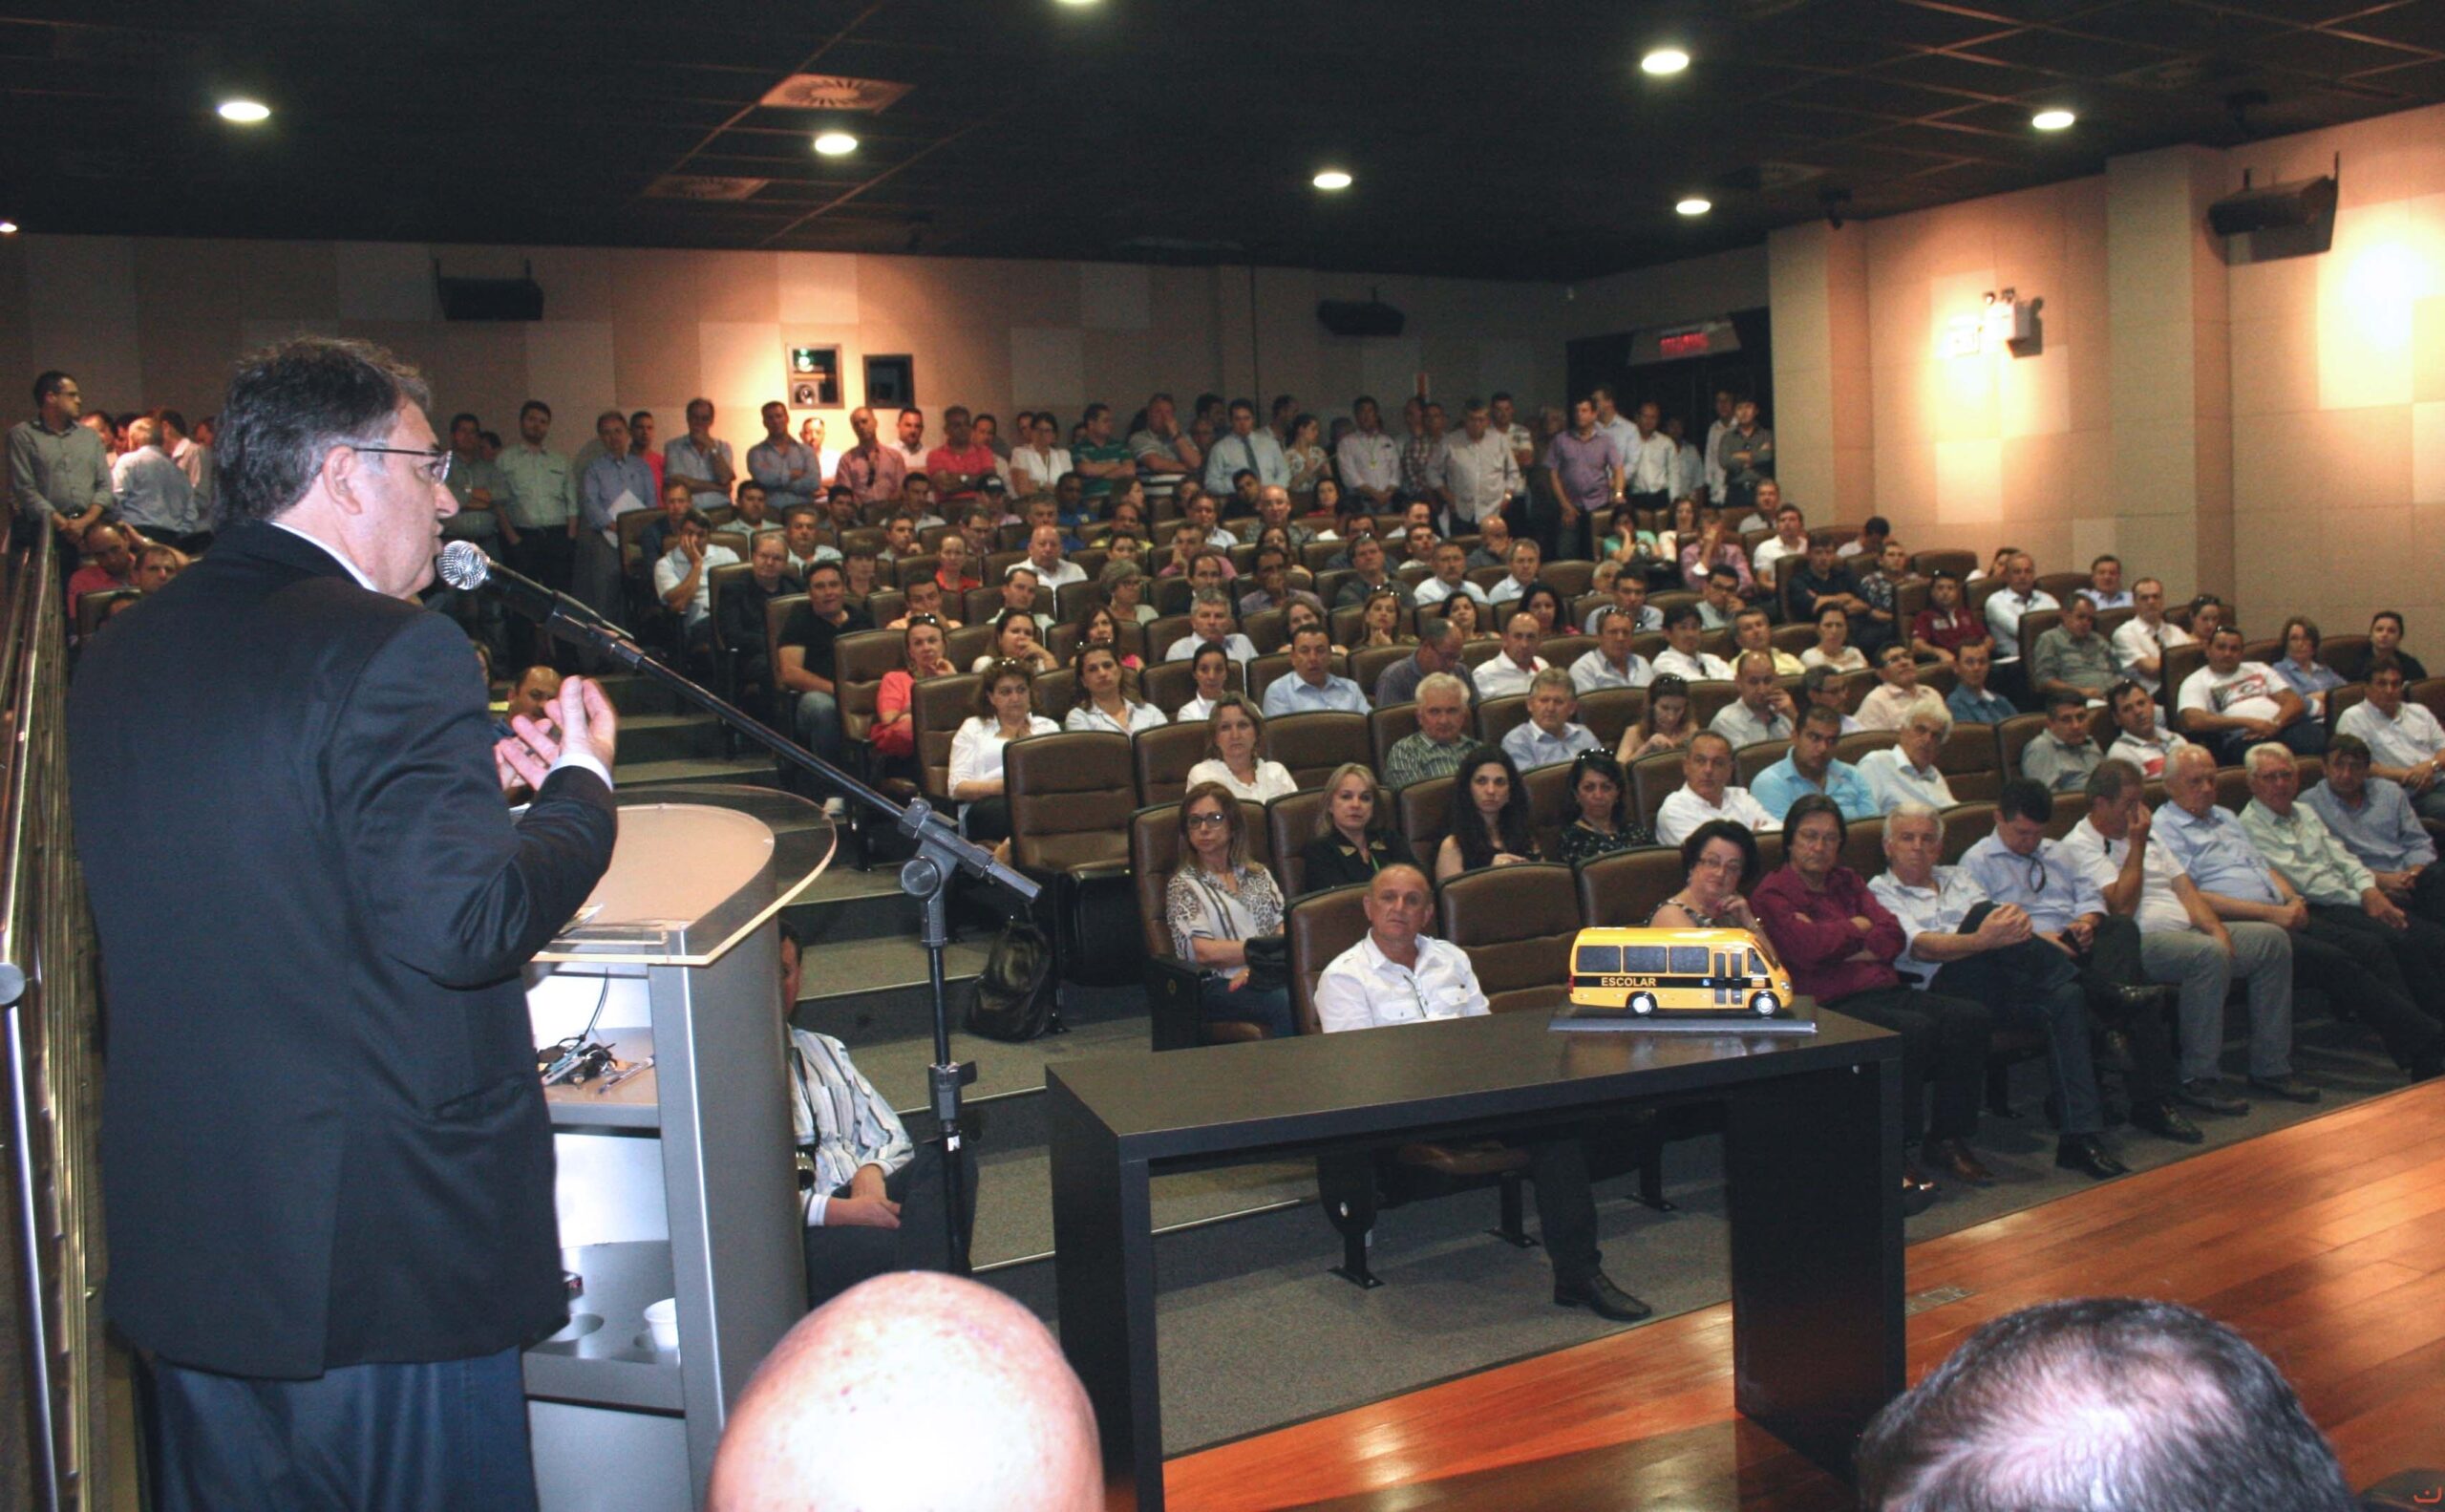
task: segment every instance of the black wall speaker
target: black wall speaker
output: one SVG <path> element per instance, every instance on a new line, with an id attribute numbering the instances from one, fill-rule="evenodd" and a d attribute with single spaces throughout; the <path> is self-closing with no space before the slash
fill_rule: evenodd
<path id="1" fill-rule="evenodd" d="M 2214 202 L 2207 211 L 2210 225 L 2217 235 L 2228 237 L 2265 231 L 2307 226 L 2333 216 L 2337 202 L 2337 180 L 2331 176 L 2248 188 Z"/>
<path id="2" fill-rule="evenodd" d="M 1398 336 L 1405 327 L 1405 316 L 1399 309 L 1377 301 L 1347 301 L 1326 300 L 1317 305 L 1317 319 L 1330 332 L 1338 336 L 1373 337 Z"/>
<path id="3" fill-rule="evenodd" d="M 543 311 L 543 291 L 532 278 L 490 279 L 436 277 L 438 295 L 445 319 L 455 321 L 541 321 Z"/>

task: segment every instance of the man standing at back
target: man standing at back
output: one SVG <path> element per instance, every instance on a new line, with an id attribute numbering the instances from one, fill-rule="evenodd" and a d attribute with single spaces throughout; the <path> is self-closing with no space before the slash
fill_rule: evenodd
<path id="1" fill-rule="evenodd" d="M 106 969 L 113 1037 L 102 1118 L 111 1320 L 149 1359 L 157 1506 L 534 1507 L 519 1349 L 566 1317 L 554 1208 L 554 1156 L 519 971 L 573 915 L 609 863 L 614 716 L 599 687 L 572 676 L 556 705 L 557 737 L 521 715 L 516 739 L 495 744 L 479 672 L 457 628 L 415 604 L 452 511 L 421 378 L 374 347 L 310 337 L 246 359 L 231 383 L 221 436 L 223 533 L 213 550 L 87 653 L 69 708 L 73 811 Z M 167 790 L 209 794 L 211 802 L 165 809 L 148 799 Z M 521 820 L 502 799 L 513 780 L 537 790 Z"/>
<path id="2" fill-rule="evenodd" d="M 17 515 L 25 519 L 45 518 L 74 541 L 102 518 L 114 500 L 111 462 L 101 439 L 89 428 L 78 423 L 82 411 L 81 393 L 74 376 L 54 370 L 40 373 L 33 386 L 37 415 L 10 430 L 7 442 L 11 491 Z"/>

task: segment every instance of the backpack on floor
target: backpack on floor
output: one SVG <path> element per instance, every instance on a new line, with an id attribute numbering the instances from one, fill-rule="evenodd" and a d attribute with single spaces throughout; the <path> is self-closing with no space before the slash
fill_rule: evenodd
<path id="1" fill-rule="evenodd" d="M 1044 933 L 1023 919 L 1008 923 L 994 942 L 976 982 L 966 1017 L 966 1030 L 974 1034 L 1012 1042 L 1030 1040 L 1047 1032 L 1056 1005 L 1052 949 Z"/>

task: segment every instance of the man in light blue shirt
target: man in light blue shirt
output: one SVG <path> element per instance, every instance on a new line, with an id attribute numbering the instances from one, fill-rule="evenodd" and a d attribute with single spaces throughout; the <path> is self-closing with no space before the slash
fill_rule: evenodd
<path id="1" fill-rule="evenodd" d="M 186 476 L 159 446 L 158 423 L 150 416 L 138 416 L 129 425 L 130 449 L 114 463 L 112 480 L 117 517 L 156 542 L 183 547 L 204 528 L 194 491 Z"/>
<path id="2" fill-rule="evenodd" d="M 655 488 L 648 463 L 630 453 L 631 434 L 622 413 L 609 409 L 599 416 L 596 429 L 600 451 L 580 480 L 580 533 L 575 549 L 574 587 L 576 597 L 617 624 L 626 619 L 617 520 L 623 514 L 654 507 Z"/>
<path id="3" fill-rule="evenodd" d="M 2015 716 L 2019 711 L 2011 702 L 1988 691 L 1987 681 L 1992 667 L 1992 643 L 1981 641 L 1964 643 L 1956 651 L 1956 684 L 1945 696 L 1946 707 L 1958 723 L 1998 725 Z"/>
<path id="4" fill-rule="evenodd" d="M 762 407 L 761 415 L 767 437 L 750 449 L 747 459 L 751 477 L 765 487 L 769 505 L 776 515 L 784 515 L 793 504 L 816 502 L 823 487 L 819 458 L 813 449 L 789 436 L 789 411 L 776 400 Z"/>
<path id="5" fill-rule="evenodd" d="M 1584 751 L 1596 749 L 1601 745 L 1594 734 L 1571 719 L 1577 708 L 1570 672 L 1550 667 L 1534 674 L 1526 700 L 1529 720 L 1507 733 L 1500 742 L 1502 750 L 1521 772 L 1567 762 Z"/>
<path id="6" fill-rule="evenodd" d="M 687 433 L 665 445 L 665 480 L 681 479 L 691 483 L 692 506 L 703 511 L 729 505 L 735 475 L 732 445 L 712 436 L 715 411 L 710 399 L 700 397 L 691 400 L 686 410 Z"/>
<path id="7" fill-rule="evenodd" d="M 1230 431 L 1214 441 L 1207 457 L 1203 486 L 1215 496 L 1228 498 L 1233 491 L 1233 479 L 1240 471 L 1254 472 L 1260 486 L 1288 486 L 1289 467 L 1278 440 L 1267 431 L 1257 426 L 1255 406 L 1245 398 L 1233 401 L 1229 409 Z"/>
<path id="8" fill-rule="evenodd" d="M 2433 838 L 2419 821 L 2401 784 L 2371 776 L 2371 756 L 2367 744 L 2357 736 L 2340 734 L 2332 737 L 2325 756 L 2325 781 L 2301 796 L 2301 802 L 2316 812 L 2328 830 L 2367 867 L 2391 899 L 2418 917 L 2445 925 L 2445 871 L 2434 870 L 2437 851 Z"/>
<path id="9" fill-rule="evenodd" d="M 1834 799 L 1846 821 L 1874 818 L 1880 809 L 1870 786 L 1856 767 L 1833 758 L 1833 749 L 1840 737 L 1840 715 L 1830 708 L 1813 706 L 1804 713 L 1789 754 L 1760 773 L 1750 784 L 1751 794 L 1771 813 L 1781 817 L 1802 797 L 1817 793 Z"/>
<path id="10" fill-rule="evenodd" d="M 1367 713 L 1371 708 L 1356 682 L 1330 671 L 1331 643 L 1328 628 L 1311 624 L 1303 626 L 1293 638 L 1290 673 L 1268 684 L 1261 706 L 1266 718 L 1295 713 L 1327 711 Z"/>

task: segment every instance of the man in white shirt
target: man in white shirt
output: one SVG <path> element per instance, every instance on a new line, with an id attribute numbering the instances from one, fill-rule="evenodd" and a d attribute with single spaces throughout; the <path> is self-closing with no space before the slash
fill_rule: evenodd
<path id="1" fill-rule="evenodd" d="M 1535 464 L 1538 453 L 1536 437 L 1529 426 L 1517 422 L 1514 397 L 1506 392 L 1497 392 L 1491 398 L 1489 410 L 1489 429 L 1503 439 L 1511 451 L 1520 479 L 1512 490 L 1512 500 L 1524 508 L 1528 496 L 1524 471 Z"/>
<path id="2" fill-rule="evenodd" d="M 2017 661 L 2020 656 L 2018 632 L 2022 619 L 2031 611 L 2060 608 L 2060 604 L 2052 595 L 2035 586 L 2036 574 L 2033 558 L 2022 551 L 2009 559 L 2006 574 L 2007 586 L 1988 597 L 1985 607 L 1986 619 L 1995 645 L 1993 660 L 1998 669 Z"/>
<path id="3" fill-rule="evenodd" d="M 1456 593 L 1471 598 L 1481 607 L 1489 607 L 1487 593 L 1466 578 L 1466 551 L 1458 543 L 1447 541 L 1437 544 L 1432 552 L 1433 575 L 1414 589 L 1414 602 L 1420 607 L 1442 603 Z"/>
<path id="4" fill-rule="evenodd" d="M 2250 1014 L 2249 1077 L 2272 1085 L 2291 1083 L 2293 955 L 2289 934 L 2270 923 L 2221 920 L 2162 843 L 2148 843 L 2153 822 L 2137 767 L 2111 757 L 2090 775 L 2086 789 L 2091 811 L 2062 842 L 2065 856 L 2098 886 L 2110 912 L 2134 918 L 2141 934 L 2141 961 L 2150 981 L 2179 986 L 2179 1054 L 2174 1097 L 2187 1105 L 2220 1113 L 2247 1110 L 2218 1088 L 2218 1069 L 2223 1038 L 2223 1004 L 2234 974 L 2245 978 Z"/>
<path id="5" fill-rule="evenodd" d="M 1537 581 L 1542 565 L 1541 548 L 1535 540 L 1521 538 L 1514 541 L 1510 551 L 1508 575 L 1495 584 L 1486 596 L 1490 606 L 1499 607 L 1520 599 L 1529 586 Z"/>
<path id="6" fill-rule="evenodd" d="M 1787 559 L 1805 561 L 1809 544 L 1803 513 L 1796 504 L 1781 503 L 1773 516 L 1777 535 L 1759 543 L 1752 555 L 1753 577 L 1762 587 L 1772 588 L 1778 586 L 1776 576 L 1781 562 Z"/>
<path id="7" fill-rule="evenodd" d="M 712 522 L 700 511 L 691 509 L 682 520 L 672 548 L 656 562 L 653 571 L 654 587 L 665 607 L 681 616 L 685 643 L 692 650 L 708 650 L 711 644 L 711 587 L 713 568 L 740 562 L 738 555 L 726 545 L 709 544 Z"/>
<path id="8" fill-rule="evenodd" d="M 1040 585 L 1057 591 L 1062 586 L 1086 582 L 1086 573 L 1077 564 L 1066 560 L 1062 550 L 1060 530 L 1056 525 L 1040 524 L 1031 531 L 1027 558 L 1006 569 L 1006 575 L 1024 566 L 1033 570 Z"/>
<path id="9" fill-rule="evenodd" d="M 2445 730 L 2429 708 L 2405 698 L 2405 678 L 2400 666 L 2390 660 L 2375 665 L 2367 676 L 2368 697 L 2340 715 L 2336 733 L 2353 735 L 2366 743 L 2371 756 L 2371 774 L 2400 784 L 2417 813 L 2427 819 L 2445 819 L 2445 786 L 2438 783 L 2439 765 L 2445 765 Z"/>
<path id="10" fill-rule="evenodd" d="M 1733 742 L 1736 749 L 1770 741 L 1793 739 L 1797 717 L 1796 705 L 1789 692 L 1778 685 L 1771 658 L 1755 653 L 1743 653 L 1735 667 L 1733 679 L 1739 691 L 1739 699 L 1720 710 L 1709 727 Z"/>
<path id="11" fill-rule="evenodd" d="M 1504 628 L 1501 652 L 1474 670 L 1474 682 L 1481 699 L 1526 694 L 1535 676 L 1547 669 L 1548 663 L 1536 653 L 1541 623 L 1533 616 L 1520 612 L 1510 617 Z"/>
<path id="12" fill-rule="evenodd" d="M 1705 478 L 1709 500 L 1720 504 L 1724 498 L 1725 475 L 1721 458 L 1722 438 L 1726 433 L 1733 429 L 1736 397 L 1730 390 L 1717 390 L 1713 397 L 1714 418 L 1708 428 L 1704 445 Z"/>
<path id="13" fill-rule="evenodd" d="M 1669 507 L 1677 459 L 1677 446 L 1671 437 L 1660 431 L 1660 407 L 1652 401 L 1643 401 L 1637 408 L 1631 441 L 1624 447 L 1626 498 L 1637 508 L 1661 511 Z"/>
<path id="14" fill-rule="evenodd" d="M 1598 633 L 1599 644 L 1573 662 L 1569 670 L 1573 686 L 1581 694 L 1604 688 L 1632 688 L 1648 686 L 1656 675 L 1653 666 L 1631 650 L 1636 632 L 1630 616 L 1625 612 L 1607 616 Z"/>
<path id="15" fill-rule="evenodd" d="M 1275 679 L 1266 689 L 1261 705 L 1267 718 L 1310 712 L 1329 711 L 1368 713 L 1371 706 L 1356 683 L 1330 671 L 1332 649 L 1329 630 L 1318 624 L 1304 625 L 1293 637 L 1290 674 Z"/>
<path id="16" fill-rule="evenodd" d="M 2135 595 L 2122 587 L 2122 564 L 2118 557 L 2104 553 L 2092 562 L 2092 583 L 2079 590 L 2079 596 L 2088 599 L 2100 613 L 2115 609 L 2135 607 Z"/>
<path id="17" fill-rule="evenodd" d="M 1231 629 L 1231 614 L 1227 595 L 1217 587 L 1199 590 L 1190 609 L 1191 633 L 1175 641 L 1162 658 L 1166 661 L 1185 661 L 1191 659 L 1202 644 L 1222 645 L 1233 660 L 1244 667 L 1258 654 L 1248 637 Z"/>
<path id="18" fill-rule="evenodd" d="M 925 424 L 923 411 L 913 406 L 901 408 L 896 416 L 896 446 L 908 471 L 913 473 L 923 470 L 928 450 L 923 441 Z"/>
<path id="19" fill-rule="evenodd" d="M 1455 534 L 1474 533 L 1482 520 L 1500 511 L 1525 485 L 1507 436 L 1493 431 L 1488 405 L 1471 397 L 1463 410 L 1463 436 L 1445 440 L 1443 482 L 1452 503 L 1453 526 Z"/>
<path id="20" fill-rule="evenodd" d="M 2177 712 L 2186 736 L 2209 749 L 2219 765 L 2240 765 L 2247 747 L 2264 740 L 2278 740 L 2301 755 L 2318 755 L 2324 745 L 2324 728 L 2306 718 L 2306 702 L 2264 663 L 2243 661 L 2243 637 L 2238 627 L 2220 625 L 2208 639 L 2208 664 L 2190 675 L 2178 692 Z"/>
<path id="21" fill-rule="evenodd" d="M 202 519 L 194 488 L 185 474 L 161 447 L 158 422 L 150 416 L 138 416 L 129 427 L 130 449 L 116 459 L 111 472 L 116 510 L 120 521 L 138 529 L 148 540 L 191 550 L 208 522 Z"/>
<path id="22" fill-rule="evenodd" d="M 1342 438 L 1335 451 L 1343 487 L 1372 512 L 1390 508 L 1399 481 L 1399 457 L 1397 444 L 1382 431 L 1380 410 L 1374 398 L 1362 395 L 1353 402 L 1352 415 L 1357 428 Z"/>
<path id="23" fill-rule="evenodd" d="M 1314 991 L 1320 1028 L 1329 1033 L 1489 1014 L 1490 1009 L 1468 956 L 1456 947 L 1421 934 L 1432 913 L 1434 893 L 1424 873 L 1410 864 L 1393 864 L 1375 873 L 1363 905 L 1370 926 L 1368 935 L 1327 966 Z M 1529 1153 L 1543 1241 L 1554 1265 L 1556 1304 L 1587 1309 L 1611 1321 L 1635 1321 L 1649 1315 L 1648 1306 L 1615 1287 L 1603 1271 L 1596 1243 L 1597 1223 L 1583 1144 L 1577 1137 L 1522 1141 Z"/>
<path id="24" fill-rule="evenodd" d="M 2161 580 L 2151 577 L 2138 580 L 2130 590 L 2134 616 L 2112 632 L 2111 643 L 2117 669 L 2155 697 L 2161 686 L 2162 661 L 2167 650 L 2195 644 L 2192 634 L 2164 618 L 2165 589 Z"/>
<path id="25" fill-rule="evenodd" d="M 1923 691 L 1919 683 L 1916 657 L 1908 646 L 1895 642 L 1881 649 L 1877 660 L 1880 683 L 1863 697 L 1856 717 L 1861 729 L 1870 730 L 1899 730 L 1909 710 L 1918 703 Z"/>
<path id="26" fill-rule="evenodd" d="M 1576 699 L 1570 675 L 1558 668 L 1538 672 L 1531 682 L 1528 698 L 1529 720 L 1505 734 L 1500 747 L 1521 772 L 1568 762 L 1584 751 L 1598 749 L 1600 741 L 1585 726 L 1574 722 Z"/>
<path id="27" fill-rule="evenodd" d="M 2108 691 L 2108 701 L 2117 727 L 2117 735 L 2107 754 L 2109 758 L 2127 761 L 2138 768 L 2146 779 L 2160 779 L 2166 763 L 2176 750 L 2188 742 L 2162 722 L 2158 707 L 2150 692 L 2137 680 L 2127 679 Z"/>
<path id="28" fill-rule="evenodd" d="M 1699 614 L 1694 605 L 1683 604 L 1666 615 L 1664 630 L 1669 646 L 1654 659 L 1653 668 L 1658 674 L 1669 672 L 1690 681 L 1730 681 L 1733 671 L 1722 658 L 1699 650 L 1703 635 Z"/>
<path id="29" fill-rule="evenodd" d="M 1677 845 L 1706 820 L 1726 819 L 1759 833 L 1780 830 L 1781 819 L 1767 812 L 1746 789 L 1729 784 L 1733 769 L 1733 746 L 1725 736 L 1710 729 L 1692 735 L 1684 762 L 1685 785 L 1667 798 L 1660 810 L 1657 824 L 1658 840 L 1665 844 Z"/>
<path id="30" fill-rule="evenodd" d="M 1923 690 L 1918 699 L 1903 715 L 1897 746 L 1866 753 L 1857 764 L 1882 812 L 1890 814 L 1904 802 L 1919 802 L 1940 812 L 1957 802 L 1937 761 L 1953 721 L 1943 701 L 1930 690 Z"/>

